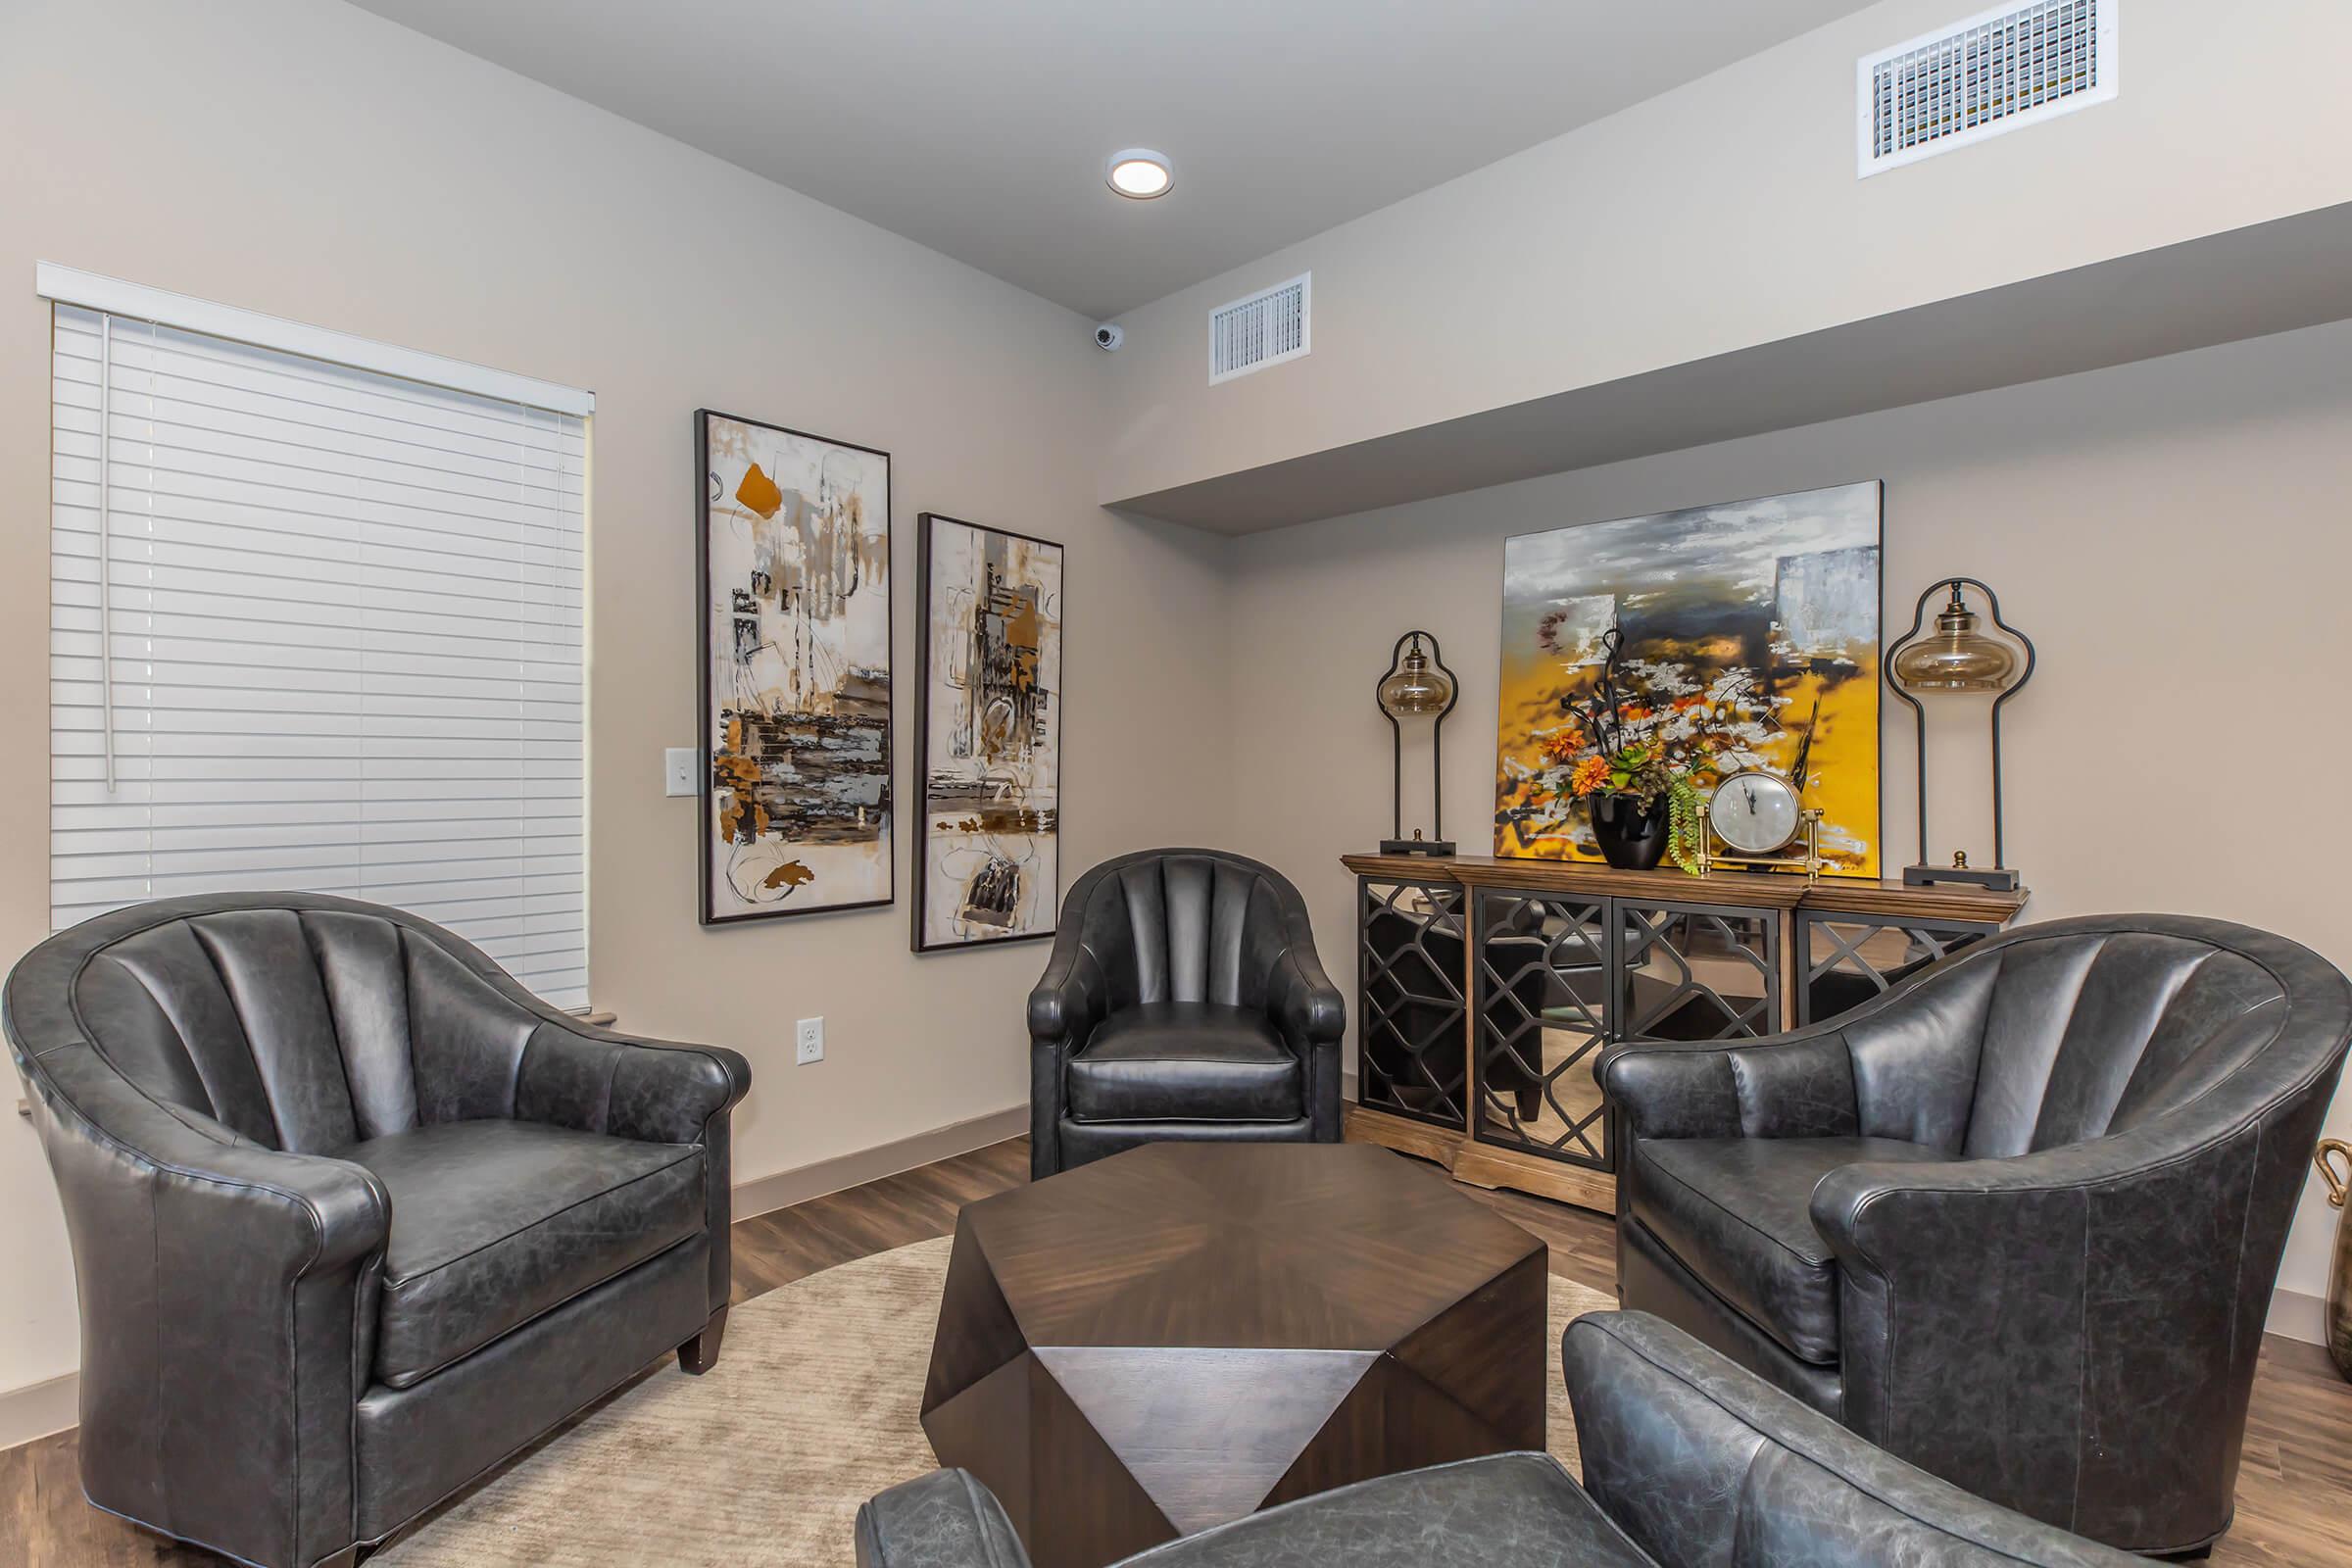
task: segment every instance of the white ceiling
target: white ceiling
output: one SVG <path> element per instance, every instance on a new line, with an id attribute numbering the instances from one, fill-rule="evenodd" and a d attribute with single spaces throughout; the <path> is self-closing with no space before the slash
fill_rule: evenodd
<path id="1" fill-rule="evenodd" d="M 367 9 L 684 141 L 1097 318 L 1114 316 L 1685 82 L 1859 7 L 1857 0 L 356 0 Z M 1103 186 L 1102 160 L 1130 145 L 1162 150 L 1177 167 L 1173 192 L 1152 203 L 1126 201 Z"/>

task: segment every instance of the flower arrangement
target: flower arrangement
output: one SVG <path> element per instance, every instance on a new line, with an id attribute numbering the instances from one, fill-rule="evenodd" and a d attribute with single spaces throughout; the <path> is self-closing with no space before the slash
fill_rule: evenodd
<path id="1" fill-rule="evenodd" d="M 1550 803 L 1557 820 L 1579 802 L 1609 796 L 1627 797 L 1645 813 L 1662 798 L 1669 807 L 1668 853 L 1678 866 L 1695 875 L 1706 789 L 1725 774 L 1761 763 L 1758 748 L 1781 727 L 1773 713 L 1780 701 L 1757 693 L 1750 671 L 1728 670 L 1703 687 L 1683 664 L 1626 657 L 1622 627 L 1613 623 L 1600 640 L 1600 656 L 1591 685 L 1558 701 L 1567 723 L 1536 736 L 1542 767 L 1529 782 L 1533 798 Z M 1800 748 L 1791 779 L 1801 791 L 1805 759 Z"/>

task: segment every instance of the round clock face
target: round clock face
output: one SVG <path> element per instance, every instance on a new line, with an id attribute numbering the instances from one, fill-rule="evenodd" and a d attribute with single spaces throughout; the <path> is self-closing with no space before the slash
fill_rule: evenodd
<path id="1" fill-rule="evenodd" d="M 1728 776 L 1718 784 L 1709 807 L 1709 818 L 1714 831 L 1737 853 L 1762 856 L 1782 848 L 1793 837 L 1799 824 L 1800 810 L 1796 793 L 1785 778 L 1769 772 L 1746 771 Z"/>

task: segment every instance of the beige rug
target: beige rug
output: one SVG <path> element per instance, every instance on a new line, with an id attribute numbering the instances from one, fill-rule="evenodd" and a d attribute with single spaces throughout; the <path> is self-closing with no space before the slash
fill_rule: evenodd
<path id="1" fill-rule="evenodd" d="M 497 1568 L 501 1565 L 604 1568 L 616 1563 L 662 1564 L 666 1568 L 738 1568 L 738 1564 L 831 1568 L 851 1561 L 854 1516 L 866 1496 L 935 1467 L 917 1412 L 951 1246 L 941 1238 L 822 1271 L 733 1308 L 718 1365 L 702 1379 L 683 1376 L 672 1363 L 649 1376 L 370 1560 L 390 1568 Z M 1551 1342 L 1576 1314 L 1615 1305 L 1610 1298 L 1554 1277 L 1551 1281 Z M 1555 1365 L 1551 1382 L 1550 1447 L 1575 1468 L 1575 1436 Z"/>

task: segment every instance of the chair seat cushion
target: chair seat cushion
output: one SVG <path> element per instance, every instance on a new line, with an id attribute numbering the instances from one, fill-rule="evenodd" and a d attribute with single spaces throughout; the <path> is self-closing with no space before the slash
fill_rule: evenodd
<path id="1" fill-rule="evenodd" d="M 1068 1064 L 1068 1102 L 1072 1118 L 1079 1121 L 1174 1120 L 1291 1121 L 1303 1114 L 1302 1075 L 1299 1061 L 1262 1010 L 1199 1003 L 1154 1003 L 1114 1011 L 1102 1022 Z"/>
<path id="2" fill-rule="evenodd" d="M 1714 1140 L 1637 1139 L 1631 1215 L 1709 1289 L 1802 1361 L 1829 1366 L 1839 1359 L 1838 1275 L 1835 1257 L 1812 1224 L 1809 1209 L 1813 1190 L 1832 1169 L 1864 1161 L 1929 1162 L 1951 1157 L 1936 1148 L 1897 1140 L 1869 1138 L 1759 1139 Z"/>
<path id="3" fill-rule="evenodd" d="M 403 1389 L 696 1233 L 704 1225 L 705 1162 L 700 1146 L 642 1142 L 502 1118 L 434 1124 L 351 1146 L 335 1156 L 362 1164 L 380 1178 L 391 1200 L 391 1218 L 379 1311 L 375 1373 L 381 1383 Z"/>

